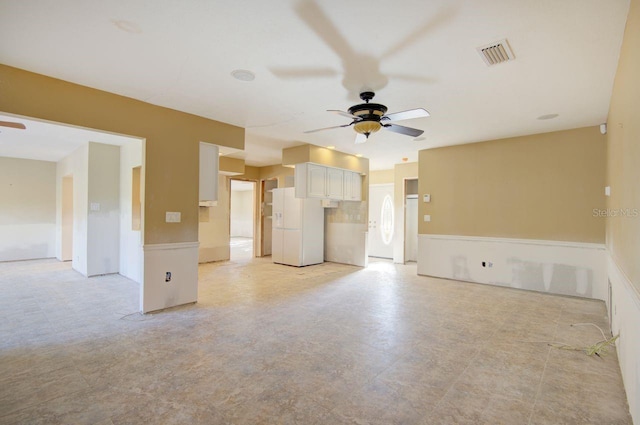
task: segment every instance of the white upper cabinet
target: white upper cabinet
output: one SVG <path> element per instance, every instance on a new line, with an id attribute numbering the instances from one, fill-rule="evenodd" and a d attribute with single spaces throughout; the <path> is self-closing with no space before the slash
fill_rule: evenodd
<path id="1" fill-rule="evenodd" d="M 307 197 L 320 198 L 327 198 L 327 169 L 326 167 L 313 164 L 307 164 Z"/>
<path id="2" fill-rule="evenodd" d="M 353 201 L 362 201 L 362 179 L 360 174 L 356 172 L 344 170 L 344 200 Z"/>
<path id="3" fill-rule="evenodd" d="M 344 170 L 340 169 L 332 168 L 327 168 L 327 176 L 326 180 L 327 184 L 326 190 L 327 198 L 337 200 L 344 200 Z"/>
<path id="4" fill-rule="evenodd" d="M 210 201 L 217 201 L 218 193 L 218 160 L 218 146 L 200 141 L 199 164 L 199 199 L 201 202 Z"/>
<path id="5" fill-rule="evenodd" d="M 361 201 L 361 177 L 359 173 L 351 171 L 309 163 L 296 164 L 295 173 L 295 196 L 299 198 L 315 198 L 337 200 Z"/>

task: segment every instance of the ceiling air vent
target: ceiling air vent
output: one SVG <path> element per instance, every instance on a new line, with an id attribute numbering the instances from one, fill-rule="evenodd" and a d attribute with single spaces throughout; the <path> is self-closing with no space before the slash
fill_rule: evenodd
<path id="1" fill-rule="evenodd" d="M 509 46 L 508 41 L 504 39 L 497 42 L 484 46 L 477 48 L 477 49 L 487 66 L 492 66 L 501 63 L 513 60 L 515 57 Z"/>

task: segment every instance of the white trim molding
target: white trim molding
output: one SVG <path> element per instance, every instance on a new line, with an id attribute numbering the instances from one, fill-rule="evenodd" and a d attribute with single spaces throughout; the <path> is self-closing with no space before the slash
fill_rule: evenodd
<path id="1" fill-rule="evenodd" d="M 603 244 L 557 241 L 481 237 L 450 235 L 432 235 L 420 234 L 418 244 L 418 274 L 536 291 L 606 300 L 608 295 L 605 253 L 606 249 Z"/>
<path id="2" fill-rule="evenodd" d="M 143 313 L 159 310 L 184 304 L 197 302 L 198 276 L 198 242 L 183 242 L 181 243 L 147 244 L 143 246 L 143 285 L 141 285 L 140 308 Z M 167 273 L 170 273 L 170 280 L 168 281 Z"/>
<path id="3" fill-rule="evenodd" d="M 631 414 L 634 424 L 640 424 L 640 298 L 640 294 L 609 252 L 607 258 L 609 281 L 611 288 L 610 312 L 612 333 L 620 336 L 616 342 L 618 359 Z"/>

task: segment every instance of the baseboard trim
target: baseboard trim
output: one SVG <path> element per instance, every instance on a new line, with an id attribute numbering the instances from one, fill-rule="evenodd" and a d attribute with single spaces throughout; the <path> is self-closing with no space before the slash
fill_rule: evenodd
<path id="1" fill-rule="evenodd" d="M 437 240 L 452 240 L 474 242 L 499 243 L 504 243 L 530 245 L 539 245 L 544 246 L 581 248 L 586 249 L 606 250 L 605 244 L 568 241 L 542 240 L 536 239 L 501 238 L 493 237 L 468 236 L 454 235 L 430 234 L 421 234 L 419 237 Z"/>
<path id="2" fill-rule="evenodd" d="M 173 243 L 151 244 L 146 244 L 142 246 L 143 251 L 168 250 L 184 249 L 199 248 L 199 242 L 180 242 L 178 243 Z"/>

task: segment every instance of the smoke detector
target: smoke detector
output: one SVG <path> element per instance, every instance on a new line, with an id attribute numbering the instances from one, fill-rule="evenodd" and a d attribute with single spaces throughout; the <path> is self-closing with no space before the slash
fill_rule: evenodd
<path id="1" fill-rule="evenodd" d="M 477 50 L 487 66 L 491 66 L 516 59 L 508 43 L 507 39 L 502 39 L 502 40 L 483 46 L 477 48 Z"/>

